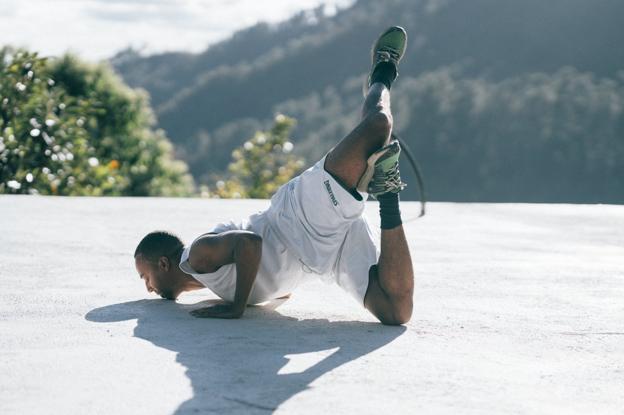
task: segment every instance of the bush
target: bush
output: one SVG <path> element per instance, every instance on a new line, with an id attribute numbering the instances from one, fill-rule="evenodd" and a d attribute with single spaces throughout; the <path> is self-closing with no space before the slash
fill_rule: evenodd
<path id="1" fill-rule="evenodd" d="M 293 145 L 288 139 L 290 131 L 295 124 L 295 120 L 280 114 L 275 117 L 275 123 L 269 131 L 259 131 L 255 133 L 254 137 L 232 152 L 233 161 L 227 166 L 230 173 L 229 179 L 217 181 L 216 188 L 212 192 L 208 189 L 204 189 L 204 195 L 223 198 L 269 198 L 277 191 L 279 187 L 287 182 L 304 167 L 304 160 L 292 154 Z"/>
<path id="2" fill-rule="evenodd" d="M 52 61 L 27 51 L 4 48 L 0 50 L 0 193 L 19 193 L 65 195 L 156 196 L 180 196 L 193 194 L 194 185 L 185 164 L 173 159 L 172 147 L 162 131 L 153 131 L 154 118 L 145 92 L 129 89 L 105 64 L 95 65 L 87 64 L 70 55 Z"/>

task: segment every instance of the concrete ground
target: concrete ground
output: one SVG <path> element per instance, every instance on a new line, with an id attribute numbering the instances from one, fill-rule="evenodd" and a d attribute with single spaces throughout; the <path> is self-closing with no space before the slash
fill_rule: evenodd
<path id="1" fill-rule="evenodd" d="M 134 269 L 132 254 L 139 240 L 146 232 L 159 228 L 173 230 L 188 242 L 223 219 L 248 215 L 267 206 L 267 201 L 136 198 L 64 198 L 1 196 L 0 201 L 0 414 L 107 414 L 282 413 L 305 414 L 336 413 L 379 414 L 624 414 L 624 206 L 455 204 L 431 203 L 427 217 L 405 224 L 417 275 L 414 317 L 405 327 L 384 327 L 339 288 L 313 280 L 300 287 L 286 304 L 249 308 L 241 321 L 197 319 L 187 314 L 194 304 L 213 297 L 207 289 L 184 296 L 176 303 L 149 296 Z M 402 203 L 404 220 L 417 215 L 416 203 Z M 370 203 L 365 213 L 377 224 L 376 204 Z"/>

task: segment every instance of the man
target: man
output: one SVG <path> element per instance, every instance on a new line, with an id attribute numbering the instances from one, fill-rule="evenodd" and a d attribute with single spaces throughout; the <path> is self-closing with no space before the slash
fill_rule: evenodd
<path id="1" fill-rule="evenodd" d="M 398 169 L 399 143 L 391 140 L 392 120 L 390 109 L 390 88 L 398 73 L 397 66 L 405 51 L 407 37 L 403 28 L 391 27 L 379 36 L 372 50 L 372 65 L 368 80 L 361 122 L 322 159 L 309 169 L 280 188 L 271 200 L 271 207 L 241 223 L 220 224 L 210 232 L 199 236 L 188 248 L 176 237 L 166 232 L 151 232 L 141 241 L 135 252 L 136 267 L 149 292 L 155 292 L 165 298 L 174 299 L 182 292 L 208 287 L 224 300 L 221 304 L 192 311 L 198 317 L 240 318 L 247 305 L 288 296 L 299 283 L 313 273 L 335 282 L 353 296 L 383 323 L 393 325 L 406 323 L 411 317 L 413 305 L 413 269 L 400 215 L 398 194 L 403 188 Z M 380 253 L 376 248 L 369 225 L 362 215 L 367 193 L 379 200 L 381 221 L 381 240 Z"/>

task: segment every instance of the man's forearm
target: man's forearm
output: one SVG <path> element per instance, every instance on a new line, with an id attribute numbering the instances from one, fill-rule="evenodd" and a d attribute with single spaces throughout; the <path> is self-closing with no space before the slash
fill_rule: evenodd
<path id="1" fill-rule="evenodd" d="M 262 252 L 262 238 L 258 235 L 251 233 L 240 236 L 236 243 L 234 254 L 236 269 L 237 280 L 234 300 L 232 306 L 234 310 L 242 315 L 244 311 L 259 268 Z"/>

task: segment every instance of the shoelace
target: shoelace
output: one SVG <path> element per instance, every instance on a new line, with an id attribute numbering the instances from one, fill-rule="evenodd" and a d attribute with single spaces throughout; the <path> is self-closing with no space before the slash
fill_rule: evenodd
<path id="1" fill-rule="evenodd" d="M 406 184 L 401 181 L 399 167 L 399 163 L 395 162 L 391 169 L 386 171 L 376 170 L 373 175 L 369 189 L 369 193 L 383 193 L 396 190 L 401 191 L 406 187 Z"/>
<path id="2" fill-rule="evenodd" d="M 399 59 L 400 55 L 399 51 L 389 47 L 385 47 L 385 48 L 377 51 L 377 57 L 376 61 L 378 62 L 382 62 L 392 61 L 396 63 Z"/>
<path id="3" fill-rule="evenodd" d="M 402 222 L 407 223 L 417 219 L 425 215 L 426 211 L 426 196 L 424 182 L 418 165 L 414 158 L 410 148 L 400 137 L 393 133 L 391 134 L 392 140 L 396 140 L 400 143 L 403 153 L 407 157 L 416 177 L 419 191 L 421 206 L 421 210 L 419 216 L 408 219 Z M 371 180 L 371 184 L 378 183 L 383 183 L 383 186 L 369 187 L 368 192 L 371 193 L 382 193 L 392 188 L 400 187 L 401 191 L 406 185 L 400 179 L 400 172 L 398 166 L 398 161 L 393 168 L 385 173 L 381 173 L 376 170 Z M 383 177 L 383 180 L 379 180 Z"/>
<path id="4" fill-rule="evenodd" d="M 401 181 L 400 175 L 399 166 L 398 162 L 396 162 L 394 167 L 390 171 L 386 172 L 386 176 L 384 179 L 385 184 L 388 189 L 398 189 L 403 190 L 407 185 Z"/>
<path id="5" fill-rule="evenodd" d="M 377 186 L 371 188 L 375 190 L 380 189 L 378 190 L 389 191 L 399 187 L 400 181 L 400 173 L 398 169 L 398 162 L 395 163 L 390 170 L 384 171 L 380 169 L 376 169 L 371 180 L 371 184 L 377 184 Z"/>

